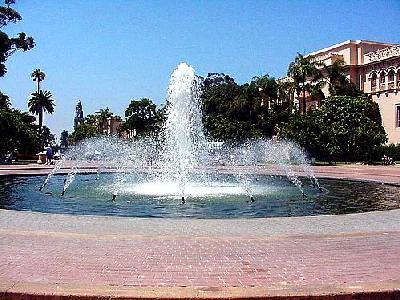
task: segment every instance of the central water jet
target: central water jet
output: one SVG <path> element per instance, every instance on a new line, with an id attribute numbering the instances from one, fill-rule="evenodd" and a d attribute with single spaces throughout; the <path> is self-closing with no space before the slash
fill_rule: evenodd
<path id="1" fill-rule="evenodd" d="M 206 153 L 206 139 L 204 135 L 202 121 L 202 113 L 200 105 L 200 96 L 201 80 L 197 77 L 193 68 L 185 63 L 181 63 L 172 74 L 168 90 L 167 107 L 167 118 L 164 129 L 165 147 L 163 151 L 162 156 L 164 171 L 163 179 L 175 182 L 179 185 L 180 192 L 183 203 L 186 195 L 186 187 L 192 171 L 201 164 Z"/>

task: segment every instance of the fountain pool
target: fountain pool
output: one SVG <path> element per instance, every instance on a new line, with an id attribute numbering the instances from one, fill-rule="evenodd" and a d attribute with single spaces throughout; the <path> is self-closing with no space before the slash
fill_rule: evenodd
<path id="1" fill-rule="evenodd" d="M 111 215 L 145 217 L 179 217 L 212 218 L 291 216 L 350 213 L 399 208 L 400 188 L 385 185 L 335 180 L 317 180 L 303 150 L 290 141 L 260 139 L 248 140 L 241 143 L 222 143 L 209 140 L 203 129 L 200 95 L 202 83 L 192 67 L 183 63 L 173 72 L 168 90 L 167 107 L 167 116 L 164 128 L 158 135 L 127 140 L 104 136 L 85 140 L 70 148 L 47 177 L 1 178 L 0 208 L 58 213 Z M 93 174 L 85 174 L 89 168 Z M 61 177 L 60 171 L 68 173 Z"/>
<path id="2" fill-rule="evenodd" d="M 182 204 L 174 186 L 167 185 L 156 187 L 152 183 L 144 184 L 138 182 L 132 177 L 120 192 L 115 202 L 111 200 L 110 190 L 114 190 L 115 180 L 119 175 L 114 173 L 101 174 L 101 180 L 96 180 L 97 174 L 79 174 L 64 196 L 59 195 L 65 176 L 55 175 L 42 193 L 37 189 L 46 177 L 40 176 L 16 177 L 0 177 L 0 209 L 27 210 L 40 212 L 73 214 L 82 215 L 108 215 L 138 217 L 175 218 L 251 218 L 285 216 L 298 216 L 328 214 L 346 214 L 400 208 L 400 187 L 385 185 L 379 183 L 350 181 L 329 179 L 321 179 L 321 184 L 327 191 L 321 193 L 309 185 L 303 187 L 308 197 L 303 197 L 297 188 L 284 176 L 257 175 L 257 180 L 252 186 L 255 201 L 251 202 L 243 189 L 235 184 L 235 175 L 229 174 L 220 174 L 210 186 L 197 186 L 191 183 L 187 188 L 188 194 L 186 203 Z M 307 183 L 307 178 L 299 178 Z M 142 173 L 143 177 L 149 176 Z"/>

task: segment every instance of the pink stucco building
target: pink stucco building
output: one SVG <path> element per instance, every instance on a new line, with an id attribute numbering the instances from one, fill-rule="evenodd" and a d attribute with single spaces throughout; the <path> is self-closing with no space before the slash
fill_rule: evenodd
<path id="1" fill-rule="evenodd" d="M 370 95 L 374 101 L 378 103 L 382 118 L 383 125 L 388 136 L 388 143 L 400 143 L 400 45 L 369 41 L 365 40 L 348 40 L 346 41 L 311 53 L 306 56 L 312 56 L 315 60 L 320 61 L 328 65 L 339 59 L 345 61 L 345 68 L 348 78 L 362 91 Z M 307 108 L 318 106 L 318 103 L 309 99 L 307 102 Z M 326 86 L 323 91 L 326 96 L 330 95 Z"/>

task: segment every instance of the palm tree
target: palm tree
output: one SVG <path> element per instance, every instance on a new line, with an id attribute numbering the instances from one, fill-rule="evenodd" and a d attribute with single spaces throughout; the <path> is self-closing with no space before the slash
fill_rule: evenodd
<path id="1" fill-rule="evenodd" d="M 326 74 L 327 82 L 329 89 L 330 95 L 343 96 L 357 96 L 362 95 L 362 92 L 347 78 L 344 66 L 345 66 L 345 62 L 343 60 L 339 59 L 332 64 L 324 67 L 323 69 Z"/>
<path id="2" fill-rule="evenodd" d="M 294 97 L 296 90 L 296 86 L 294 82 L 290 79 L 287 77 L 277 82 L 278 84 L 277 98 L 279 103 L 283 103 L 288 102 L 288 103 L 293 104 Z"/>
<path id="3" fill-rule="evenodd" d="M 98 130 L 99 134 L 103 134 L 104 129 L 107 128 L 107 119 L 113 115 L 113 113 L 111 113 L 108 107 L 105 109 L 100 109 L 100 111 L 96 112 Z"/>
<path id="4" fill-rule="evenodd" d="M 306 57 L 298 53 L 294 61 L 295 62 L 290 63 L 287 74 L 292 78 L 294 83 L 296 87 L 296 93 L 298 97 L 302 94 L 302 102 L 300 106 L 300 109 L 303 114 L 306 110 L 306 92 L 313 93 L 315 89 L 313 87 L 314 83 L 318 83 L 322 77 L 321 73 L 317 67 L 321 65 L 320 63 L 313 61 L 311 57 Z"/>
<path id="5" fill-rule="evenodd" d="M 46 112 L 51 114 L 54 112 L 54 108 L 55 106 L 53 97 L 50 91 L 45 91 L 39 90 L 41 91 L 37 92 L 31 94 L 32 96 L 28 103 L 29 111 L 30 112 L 39 116 L 39 131 L 40 133 L 42 129 L 43 119 L 43 112 Z"/>
<path id="6" fill-rule="evenodd" d="M 265 105 L 264 100 L 268 103 L 273 103 L 278 97 L 278 84 L 274 77 L 270 77 L 267 73 L 266 75 L 260 77 L 258 76 L 253 77 L 252 81 L 255 85 L 261 96 L 260 102 L 260 106 L 264 106 Z M 266 106 L 269 107 L 269 105 Z"/>
<path id="7" fill-rule="evenodd" d="M 40 90 L 40 82 L 44 80 L 46 75 L 44 75 L 46 74 L 39 69 L 37 69 L 32 72 L 31 77 L 34 80 L 32 81 L 37 81 L 37 90 L 38 94 Z"/>

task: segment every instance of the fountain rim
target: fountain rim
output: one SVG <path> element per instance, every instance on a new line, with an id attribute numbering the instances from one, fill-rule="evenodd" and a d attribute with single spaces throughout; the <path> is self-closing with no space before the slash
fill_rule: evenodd
<path id="1" fill-rule="evenodd" d="M 385 176 L 379 180 L 375 178 L 361 178 L 353 175 L 348 177 L 338 176 L 331 174 L 323 174 L 319 175 L 317 171 L 315 176 L 319 179 L 330 179 L 342 181 L 348 181 L 361 183 L 363 182 L 381 184 L 397 187 L 400 187 L 400 176 L 397 183 L 391 180 L 387 173 Z M 35 172 L 35 171 L 44 169 L 50 172 L 54 168 L 53 167 L 24 169 L 34 172 L 29 172 L 25 174 L 20 174 L 17 172 L 13 172 L 11 168 L 10 173 L 2 173 L 0 168 L 0 178 L 11 177 L 28 177 L 41 176 L 46 177 L 48 173 Z M 271 219 L 284 218 L 282 219 L 297 218 L 311 218 L 321 216 L 337 216 L 330 214 L 321 214 L 317 215 L 293 216 L 282 216 L 260 217 L 255 218 L 241 217 L 233 218 L 233 220 Z M 75 216 L 88 217 L 122 218 L 154 219 L 150 217 L 120 216 L 116 215 L 102 215 L 78 214 Z M 96 174 L 97 167 L 83 167 L 79 173 L 81 175 L 91 175 Z M 163 219 L 172 220 L 179 219 L 186 220 L 184 219 L 207 220 L 230 220 L 230 218 L 154 218 L 157 219 Z M 63 168 L 54 175 L 57 176 L 67 175 L 71 168 Z M 42 214 L 48 214 L 65 215 L 69 216 L 72 214 L 60 213 L 39 212 L 27 210 L 27 212 Z M 380 210 L 374 211 L 344 214 L 338 215 L 353 215 L 373 213 Z M 107 174 L 107 173 L 111 174 L 117 171 L 113 169 L 101 173 Z M 251 173 L 253 174 L 257 174 L 265 176 L 272 175 L 265 173 Z M 400 210 L 400 208 L 394 208 L 396 209 L 382 210 L 385 211 L 395 211 Z M 271 174 L 274 175 L 284 176 L 282 174 Z M 304 174 L 299 177 L 306 177 Z M 232 173 L 223 173 L 227 175 Z M 395 169 L 400 167 L 394 166 Z M 17 210 L 9 210 L 12 211 L 19 211 Z M 6 209 L 0 209 L 1 211 Z"/>

